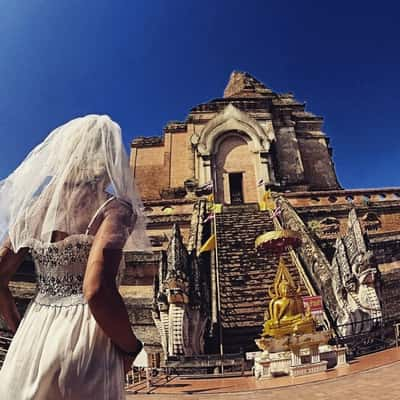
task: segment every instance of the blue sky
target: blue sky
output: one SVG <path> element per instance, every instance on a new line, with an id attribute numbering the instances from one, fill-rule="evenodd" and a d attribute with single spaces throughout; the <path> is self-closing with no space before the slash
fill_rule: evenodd
<path id="1" fill-rule="evenodd" d="M 191 107 L 212 98 L 220 97 L 232 70 L 246 70 L 277 92 L 293 91 L 299 100 L 307 102 L 307 109 L 325 117 L 324 130 L 331 139 L 339 181 L 347 188 L 400 186 L 399 105 L 400 81 L 400 29 L 398 21 L 400 6 L 393 2 L 346 1 L 324 2 L 320 1 L 210 0 L 107 0 L 0 0 L 0 136 L 1 140 L 0 179 L 6 177 L 33 147 L 55 127 L 74 117 L 90 113 L 107 113 L 121 125 L 127 146 L 135 136 L 159 135 L 166 122 L 185 118 Z"/>

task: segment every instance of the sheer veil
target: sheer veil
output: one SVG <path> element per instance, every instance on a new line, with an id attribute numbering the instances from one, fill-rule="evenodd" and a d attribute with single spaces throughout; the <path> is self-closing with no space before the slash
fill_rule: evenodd
<path id="1" fill-rule="evenodd" d="M 151 247 L 145 231 L 145 222 L 142 205 L 135 186 L 132 171 L 123 144 L 120 127 L 107 116 L 90 115 L 75 119 L 57 128 L 40 144 L 33 149 L 15 171 L 0 183 L 0 240 L 3 241 L 8 235 L 15 253 L 22 247 L 29 247 L 32 240 L 37 240 L 48 244 L 51 240 L 52 232 L 57 231 L 65 232 L 69 235 L 84 234 L 92 217 L 107 199 L 113 196 L 128 207 L 133 209 L 131 220 L 121 228 L 121 233 L 127 238 L 124 249 L 148 251 Z"/>

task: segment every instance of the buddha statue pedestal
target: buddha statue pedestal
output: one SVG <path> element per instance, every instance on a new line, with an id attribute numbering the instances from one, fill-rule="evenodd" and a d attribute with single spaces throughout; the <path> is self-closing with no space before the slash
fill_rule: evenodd
<path id="1" fill-rule="evenodd" d="M 301 295 L 301 288 L 297 286 L 285 264 L 284 259 L 281 255 L 273 286 L 268 290 L 270 299 L 268 309 L 265 313 L 263 330 L 261 338 L 254 340 L 262 353 L 255 357 L 254 373 L 257 378 L 268 378 L 280 375 L 301 376 L 326 371 L 328 364 L 328 360 L 321 359 L 321 351 L 324 347 L 325 353 L 331 354 L 336 351 L 336 364 L 343 363 L 343 350 L 335 349 L 327 344 L 332 335 L 332 331 L 316 331 L 316 324 L 309 307 L 305 309 Z M 283 249 L 287 246 L 298 246 L 301 242 L 297 232 L 285 230 L 276 230 L 261 235 L 256 239 L 255 246 L 260 251 L 272 251 L 282 254 Z"/>
<path id="2" fill-rule="evenodd" d="M 327 361 L 321 361 L 319 346 L 327 344 L 331 336 L 331 331 L 316 331 L 316 324 L 309 309 L 305 311 L 299 288 L 295 284 L 281 256 L 274 284 L 274 290 L 268 290 L 271 298 L 262 333 L 261 338 L 256 340 L 256 344 L 264 352 L 255 359 L 255 374 L 259 377 L 268 377 L 285 374 L 292 376 L 298 376 L 325 371 L 327 367 Z"/>
<path id="3" fill-rule="evenodd" d="M 255 364 L 254 371 L 257 378 L 269 378 L 282 375 L 299 376 L 326 371 L 328 364 L 328 360 L 321 360 L 321 353 L 322 347 L 326 352 L 326 346 L 328 341 L 332 335 L 330 331 L 322 331 L 318 332 L 297 335 L 285 336 L 279 338 L 269 337 L 263 337 L 256 340 L 257 346 L 263 351 L 259 356 L 255 358 Z"/>

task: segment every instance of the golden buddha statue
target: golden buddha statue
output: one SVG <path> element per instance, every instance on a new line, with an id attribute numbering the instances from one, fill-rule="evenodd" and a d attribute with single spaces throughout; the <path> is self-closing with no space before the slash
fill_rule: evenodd
<path id="1" fill-rule="evenodd" d="M 309 310 L 305 312 L 302 300 L 300 294 L 300 288 L 296 288 L 293 280 L 286 266 L 281 256 L 277 273 L 274 282 L 274 293 L 269 289 L 269 294 L 271 298 L 269 305 L 269 314 L 265 319 L 264 327 L 262 335 L 264 337 L 268 336 L 277 337 L 294 334 L 310 333 L 315 332 L 315 323 Z"/>

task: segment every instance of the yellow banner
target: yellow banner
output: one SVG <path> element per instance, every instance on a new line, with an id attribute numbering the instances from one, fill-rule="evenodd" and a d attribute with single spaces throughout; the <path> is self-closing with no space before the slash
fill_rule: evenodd
<path id="1" fill-rule="evenodd" d="M 222 204 L 218 203 L 214 203 L 209 209 L 209 210 L 214 212 L 216 214 L 220 214 L 222 211 Z"/>
<path id="2" fill-rule="evenodd" d="M 203 252 L 214 250 L 215 248 L 216 241 L 215 240 L 215 234 L 214 234 L 204 243 L 199 252 L 199 254 Z"/>
<path id="3" fill-rule="evenodd" d="M 273 211 L 276 207 L 275 201 L 273 199 L 272 194 L 270 188 L 269 190 L 265 192 L 263 196 L 262 201 L 259 202 L 259 207 L 260 211 L 265 211 L 270 210 L 268 211 Z"/>

